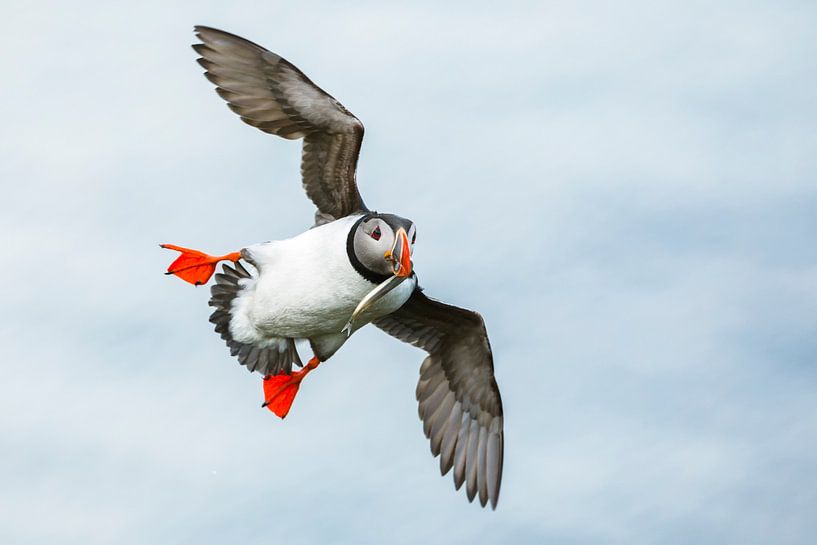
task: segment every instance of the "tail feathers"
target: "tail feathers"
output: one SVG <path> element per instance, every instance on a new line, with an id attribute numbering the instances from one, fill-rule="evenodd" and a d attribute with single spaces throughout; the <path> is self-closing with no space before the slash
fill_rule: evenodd
<path id="1" fill-rule="evenodd" d="M 265 375 L 291 374 L 293 363 L 301 367 L 303 366 L 297 351 L 294 339 L 289 338 L 273 339 L 268 343 L 260 344 L 243 343 L 234 339 L 229 327 L 233 316 L 233 302 L 250 283 L 253 276 L 241 263 L 237 262 L 234 268 L 226 264 L 223 265 L 221 272 L 215 275 L 216 283 L 212 286 L 209 304 L 215 309 L 209 319 L 215 326 L 215 330 L 227 344 L 232 356 L 237 356 L 240 363 L 252 372 L 257 371 Z"/>

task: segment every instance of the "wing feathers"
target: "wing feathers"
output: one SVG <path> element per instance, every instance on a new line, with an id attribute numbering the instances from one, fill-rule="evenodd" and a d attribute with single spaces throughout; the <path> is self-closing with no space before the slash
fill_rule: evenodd
<path id="1" fill-rule="evenodd" d="M 439 456 L 443 437 L 455 400 L 454 392 L 448 391 L 439 406 L 429 420 L 432 422 L 430 432 L 427 436 L 430 440 L 432 455 Z"/>
<path id="2" fill-rule="evenodd" d="M 490 425 L 486 448 L 486 471 L 488 495 L 491 499 L 492 505 L 495 508 L 499 489 L 502 471 L 502 417 L 495 417 Z"/>
<path id="3" fill-rule="evenodd" d="M 453 466 L 454 462 L 454 454 L 457 443 L 457 439 L 459 434 L 459 426 L 462 416 L 461 403 L 455 402 L 448 418 L 448 421 L 441 447 L 440 456 L 440 468 L 442 476 L 447 474 Z"/>
<path id="4" fill-rule="evenodd" d="M 481 505 L 485 506 L 488 500 L 487 475 L 487 441 L 488 433 L 486 427 L 480 425 L 479 430 L 479 436 L 477 448 L 477 477 L 479 498 Z"/>
<path id="5" fill-rule="evenodd" d="M 480 431 L 479 425 L 475 420 L 471 420 L 470 425 L 466 458 L 466 490 L 469 501 L 473 501 L 477 490 L 477 450 Z"/>
<path id="6" fill-rule="evenodd" d="M 440 469 L 443 476 L 453 469 L 453 481 L 458 490 L 465 482 L 469 502 L 478 496 L 481 505 L 491 504 L 495 509 L 501 485 L 503 440 L 501 398 L 494 378 L 492 356 L 483 321 L 478 314 L 429 299 L 418 290 L 400 310 L 374 322 L 378 327 L 399 339 L 426 350 L 430 354 L 422 363 L 416 391 L 419 415 L 433 455 L 440 455 Z"/>
<path id="7" fill-rule="evenodd" d="M 466 461 L 470 429 L 470 418 L 467 413 L 463 413 L 459 429 L 454 461 L 454 479 L 455 487 L 458 491 L 465 479 Z"/>
<path id="8" fill-rule="evenodd" d="M 316 85 L 296 67 L 278 55 L 240 37 L 208 27 L 198 26 L 194 30 L 203 43 L 192 46 L 201 57 L 197 60 L 205 70 L 205 77 L 216 86 L 216 91 L 244 122 L 265 132 L 289 139 L 305 138 L 302 154 L 302 182 L 307 193 L 323 215 L 335 219 L 367 209 L 358 191 L 355 178 L 357 161 L 364 130 L 362 123 L 340 103 Z"/>
<path id="9" fill-rule="evenodd" d="M 293 363 L 301 365 L 293 339 L 274 339 L 264 345 L 246 344 L 234 339 L 230 330 L 230 322 L 232 318 L 233 302 L 252 278 L 250 274 L 239 261 L 234 268 L 224 264 L 221 272 L 216 274 L 216 282 L 211 288 L 210 306 L 215 308 L 209 319 L 215 325 L 215 329 L 226 342 L 232 356 L 237 356 L 240 364 L 252 372 L 257 371 L 265 375 L 273 375 L 283 372 L 290 373 Z"/>

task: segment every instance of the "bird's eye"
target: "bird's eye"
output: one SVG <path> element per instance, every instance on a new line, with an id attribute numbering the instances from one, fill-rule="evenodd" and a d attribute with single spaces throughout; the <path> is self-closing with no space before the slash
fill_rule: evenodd
<path id="1" fill-rule="evenodd" d="M 381 237 L 381 231 L 379 226 L 372 231 L 370 236 L 375 240 L 379 240 Z"/>

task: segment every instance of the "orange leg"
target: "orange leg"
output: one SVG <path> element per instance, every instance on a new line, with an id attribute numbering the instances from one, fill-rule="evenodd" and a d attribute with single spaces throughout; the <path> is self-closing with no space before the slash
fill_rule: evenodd
<path id="1" fill-rule="evenodd" d="M 220 256 L 212 256 L 199 251 L 186 248 L 170 244 L 161 244 L 162 248 L 173 250 L 181 252 L 181 254 L 169 267 L 165 274 L 173 274 L 190 283 L 198 286 L 206 283 L 215 271 L 218 261 L 230 261 L 237 262 L 240 258 L 240 252 L 234 252 Z"/>
<path id="2" fill-rule="evenodd" d="M 304 368 L 289 375 L 282 373 L 274 376 L 269 375 L 264 378 L 263 386 L 265 397 L 265 401 L 262 407 L 266 407 L 282 419 L 286 417 L 297 393 L 301 382 L 306 375 L 318 366 L 322 362 L 316 357 L 312 357 Z"/>

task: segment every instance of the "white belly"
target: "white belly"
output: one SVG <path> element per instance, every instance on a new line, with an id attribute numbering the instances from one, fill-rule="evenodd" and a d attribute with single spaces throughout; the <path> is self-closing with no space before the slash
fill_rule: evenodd
<path id="1" fill-rule="evenodd" d="M 246 289 L 234 302 L 230 329 L 236 339 L 245 342 L 255 342 L 283 337 L 306 339 L 324 335 L 340 333 L 359 302 L 375 285 L 362 277 L 350 264 L 346 251 L 346 242 L 349 231 L 359 216 L 351 216 L 314 228 L 291 239 L 255 245 L 247 248 L 259 269 L 257 279 L 248 283 Z M 409 298 L 416 285 L 416 280 L 410 278 L 377 302 L 363 317 L 359 325 L 395 311 Z"/>

